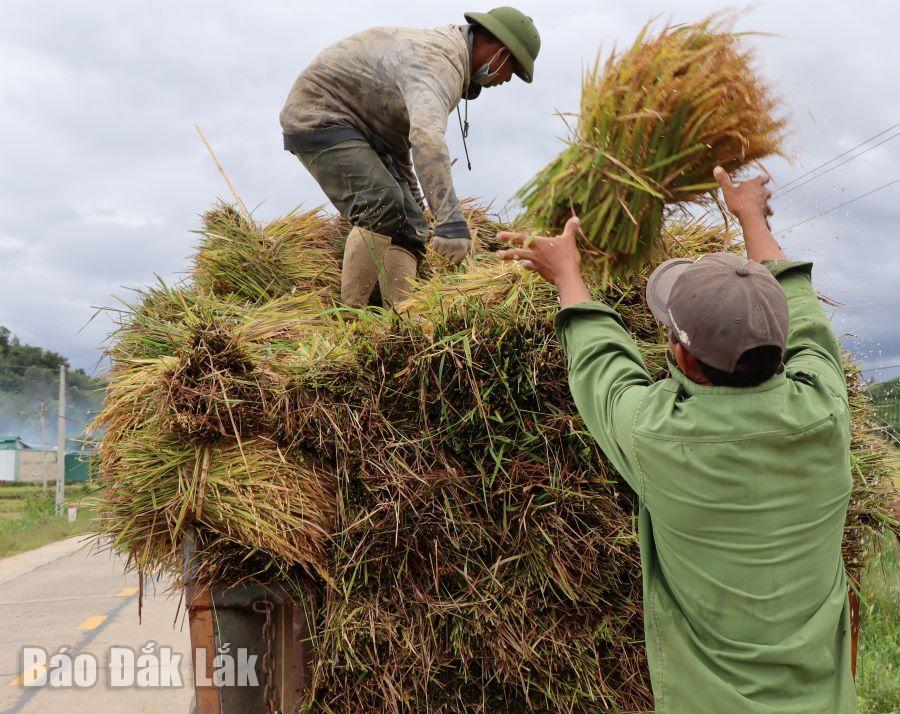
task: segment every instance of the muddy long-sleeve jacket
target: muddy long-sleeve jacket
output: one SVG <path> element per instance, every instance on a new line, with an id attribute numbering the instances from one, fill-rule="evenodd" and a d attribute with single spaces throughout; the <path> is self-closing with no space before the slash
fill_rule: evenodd
<path id="1" fill-rule="evenodd" d="M 320 52 L 294 83 L 280 117 L 284 134 L 305 150 L 320 149 L 348 139 L 365 138 L 409 184 L 415 196 L 418 192 L 413 167 L 435 218 L 435 234 L 449 237 L 469 237 L 469 232 L 451 180 L 449 152 L 444 137 L 449 115 L 468 87 L 470 72 L 470 56 L 466 40 L 458 25 L 426 30 L 391 27 L 370 28 L 342 40 Z"/>

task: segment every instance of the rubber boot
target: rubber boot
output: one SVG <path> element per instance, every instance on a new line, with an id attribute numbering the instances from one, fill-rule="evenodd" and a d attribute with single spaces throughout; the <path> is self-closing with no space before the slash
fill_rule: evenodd
<path id="1" fill-rule="evenodd" d="M 384 256 L 384 271 L 379 280 L 380 290 L 386 306 L 398 304 L 405 299 L 411 288 L 410 280 L 416 277 L 418 261 L 412 253 L 404 248 L 391 244 L 386 250 Z"/>
<path id="2" fill-rule="evenodd" d="M 344 304 L 354 307 L 365 307 L 383 268 L 386 250 L 390 245 L 390 237 L 361 228 L 355 227 L 349 233 L 345 246 L 341 282 L 341 300 Z"/>

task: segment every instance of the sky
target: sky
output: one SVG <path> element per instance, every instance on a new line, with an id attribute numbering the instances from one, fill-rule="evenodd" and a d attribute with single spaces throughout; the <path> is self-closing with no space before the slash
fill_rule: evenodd
<path id="1" fill-rule="evenodd" d="M 259 220 L 269 220 L 299 206 L 326 204 L 325 196 L 295 158 L 283 150 L 278 114 L 294 79 L 320 49 L 345 36 L 374 25 L 430 27 L 463 22 L 463 11 L 491 7 L 449 2 L 396 2 L 205 1 L 61 0 L 4 0 L 0 47 L 0 321 L 24 341 L 63 353 L 74 366 L 96 371 L 112 322 L 109 314 L 96 311 L 133 298 L 133 290 L 156 280 L 177 281 L 188 272 L 201 213 L 228 190 L 193 128 L 199 122 L 244 201 Z M 737 29 L 766 33 L 746 38 L 756 49 L 759 72 L 776 87 L 791 125 L 787 144 L 794 161 L 772 160 L 765 163 L 778 186 L 900 122 L 900 48 L 895 37 L 900 5 L 886 0 L 849 3 L 772 0 L 755 4 L 738 20 Z M 516 211 L 509 199 L 524 183 L 561 150 L 565 127 L 556 113 L 577 111 L 582 71 L 601 53 L 629 44 L 647 20 L 692 22 L 724 6 L 709 2 L 518 0 L 518 7 L 534 18 L 543 39 L 532 85 L 513 81 L 469 103 L 471 172 L 465 170 L 458 129 L 452 116 L 447 132 L 457 193 L 491 199 L 495 208 Z M 900 182 L 783 234 L 778 231 L 900 177 L 900 137 L 885 143 L 774 202 L 773 229 L 790 257 L 814 260 L 816 288 L 841 305 L 833 311 L 836 332 L 862 363 L 869 378 L 884 379 L 900 373 L 900 267 Z M 891 139 L 896 127 L 876 140 Z"/>

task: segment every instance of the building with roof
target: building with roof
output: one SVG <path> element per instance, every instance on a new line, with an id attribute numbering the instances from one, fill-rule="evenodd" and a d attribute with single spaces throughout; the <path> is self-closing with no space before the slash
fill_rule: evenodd
<path id="1" fill-rule="evenodd" d="M 19 457 L 21 450 L 30 448 L 17 436 L 0 436 L 0 482 L 18 481 L 19 463 Z"/>
<path id="2" fill-rule="evenodd" d="M 41 483 L 45 481 L 52 482 L 57 478 L 57 449 L 34 449 L 17 436 L 0 436 L 0 482 Z M 87 481 L 91 478 L 90 465 L 91 451 L 79 450 L 65 453 L 65 463 L 66 483 Z"/>

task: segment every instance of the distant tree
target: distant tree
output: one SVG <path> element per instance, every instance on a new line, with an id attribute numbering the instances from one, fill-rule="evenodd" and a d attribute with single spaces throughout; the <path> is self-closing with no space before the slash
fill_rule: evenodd
<path id="1" fill-rule="evenodd" d="M 37 445 L 39 440 L 40 402 L 44 400 L 47 426 L 45 437 L 49 446 L 56 443 L 58 400 L 58 371 L 61 364 L 69 367 L 68 359 L 58 353 L 23 343 L 5 326 L 0 326 L 0 434 L 21 436 L 30 445 Z M 83 369 L 67 370 L 67 438 L 81 438 L 85 428 L 99 409 L 105 387 L 104 380 L 88 375 Z"/>

